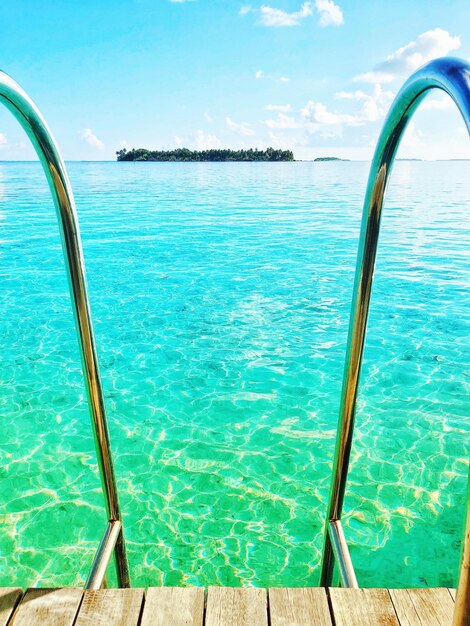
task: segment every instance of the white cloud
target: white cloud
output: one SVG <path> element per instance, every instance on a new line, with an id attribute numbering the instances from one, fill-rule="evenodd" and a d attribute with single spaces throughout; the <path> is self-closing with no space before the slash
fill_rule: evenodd
<path id="1" fill-rule="evenodd" d="M 265 74 L 262 70 L 258 70 L 255 74 L 255 78 L 259 80 L 260 78 L 271 80 L 273 81 L 285 83 L 290 81 L 290 78 L 285 76 L 278 77 L 271 75 Z"/>
<path id="2" fill-rule="evenodd" d="M 0 133 L 0 146 L 4 146 L 8 144 L 8 141 L 6 136 L 4 133 Z"/>
<path id="3" fill-rule="evenodd" d="M 359 75 L 354 77 L 353 80 L 356 82 L 365 82 L 375 84 L 389 83 L 393 81 L 396 77 L 389 73 L 377 71 L 371 71 Z"/>
<path id="4" fill-rule="evenodd" d="M 183 146 L 184 140 L 182 137 L 178 136 L 174 136 L 174 142 L 177 148 L 181 148 Z"/>
<path id="5" fill-rule="evenodd" d="M 451 108 L 455 106 L 449 95 L 444 95 L 440 97 L 427 97 L 420 105 L 420 110 L 446 110 Z"/>
<path id="6" fill-rule="evenodd" d="M 282 146 L 288 145 L 292 142 L 286 142 L 283 137 L 270 131 L 268 134 L 269 142 L 270 145 L 275 148 L 278 148 Z"/>
<path id="7" fill-rule="evenodd" d="M 104 143 L 98 138 L 90 128 L 87 128 L 80 131 L 81 138 L 85 141 L 91 146 L 100 150 L 103 150 L 105 147 Z"/>
<path id="8" fill-rule="evenodd" d="M 254 132 L 252 128 L 246 123 L 237 123 L 233 121 L 230 117 L 226 117 L 226 124 L 229 129 L 235 133 L 239 135 L 246 136 L 253 136 Z"/>
<path id="9" fill-rule="evenodd" d="M 344 127 L 358 127 L 375 122 L 382 119 L 388 110 L 394 96 L 393 92 L 384 90 L 380 85 L 376 85 L 371 94 L 358 90 L 350 92 L 346 91 L 336 93 L 335 98 L 356 102 L 360 105 L 354 113 L 347 113 L 330 110 L 324 103 L 311 100 L 307 102 L 300 112 L 302 122 L 299 126 L 309 133 L 320 133 L 325 137 L 336 137 L 342 135 Z"/>
<path id="10" fill-rule="evenodd" d="M 415 124 L 413 120 L 408 123 L 408 124 L 403 137 L 400 143 L 400 148 L 404 150 L 406 155 L 406 149 L 414 149 L 418 148 L 422 146 L 424 133 L 421 130 L 417 129 Z"/>
<path id="11" fill-rule="evenodd" d="M 315 0 L 315 7 L 319 14 L 319 24 L 324 27 L 331 25 L 338 26 L 344 24 L 344 19 L 343 14 L 341 8 L 337 5 L 331 0 Z"/>
<path id="12" fill-rule="evenodd" d="M 301 112 L 302 117 L 308 121 L 312 122 L 316 122 L 321 125 L 332 126 L 345 125 L 343 124 L 354 126 L 362 125 L 362 120 L 357 116 L 349 114 L 337 113 L 328 110 L 326 106 L 322 103 L 309 100 Z"/>
<path id="13" fill-rule="evenodd" d="M 290 104 L 284 105 L 279 105 L 269 104 L 264 107 L 264 109 L 270 111 L 274 111 L 287 112 L 291 110 L 291 106 Z"/>
<path id="14" fill-rule="evenodd" d="M 450 52 L 457 49 L 462 45 L 459 36 L 451 36 L 449 32 L 441 28 L 435 28 L 419 35 L 416 40 L 411 42 L 400 48 L 391 54 L 382 62 L 376 65 L 373 71 L 364 73 L 354 78 L 358 81 L 377 83 L 385 83 L 390 82 L 402 76 L 410 74 L 422 65 L 434 58 L 447 55 Z"/>
<path id="15" fill-rule="evenodd" d="M 373 122 L 382 119 L 387 112 L 394 97 L 393 91 L 385 91 L 378 83 L 374 88 L 373 93 L 369 94 L 360 90 L 349 92 L 345 91 L 336 93 L 335 97 L 339 99 L 356 101 L 361 103 L 361 108 L 355 116 L 357 121 L 368 122 Z"/>
<path id="16" fill-rule="evenodd" d="M 345 91 L 337 92 L 335 95 L 336 98 L 343 99 L 354 100 L 358 101 L 366 99 L 369 95 L 360 90 L 357 90 L 352 92 Z"/>
<path id="17" fill-rule="evenodd" d="M 285 27 L 296 26 L 300 24 L 301 20 L 309 16 L 313 15 L 312 1 L 307 1 L 302 4 L 300 10 L 289 13 L 280 9 L 274 8 L 263 4 L 260 9 L 260 23 L 265 26 L 270 27 Z"/>
<path id="18" fill-rule="evenodd" d="M 276 119 L 271 119 L 265 120 L 265 123 L 268 128 L 275 129 L 280 129 L 284 130 L 289 129 L 295 129 L 299 127 L 299 123 L 295 119 L 294 117 L 286 115 L 284 113 L 280 113 Z"/>
<path id="19" fill-rule="evenodd" d="M 298 26 L 306 18 L 313 16 L 316 11 L 318 13 L 320 26 L 338 26 L 344 23 L 344 18 L 341 8 L 332 0 L 308 0 L 303 2 L 299 10 L 290 12 L 267 5 L 262 5 L 258 10 L 247 5 L 241 7 L 239 14 L 243 16 L 249 13 L 258 13 L 260 24 L 267 27 L 287 27 Z"/>
<path id="20" fill-rule="evenodd" d="M 342 91 L 335 94 L 335 99 L 349 102 L 349 110 L 336 110 L 319 101 L 310 100 L 302 107 L 298 113 L 292 113 L 291 105 L 283 105 L 269 104 L 264 107 L 266 111 L 274 111 L 278 113 L 276 117 L 264 120 L 265 126 L 271 131 L 281 132 L 289 136 L 290 142 L 296 145 L 308 141 L 308 135 L 317 133 L 324 137 L 341 137 L 345 128 L 364 127 L 382 120 L 386 114 L 395 95 L 391 90 L 386 90 L 380 85 L 375 85 L 370 92 L 364 90 Z"/>
<path id="21" fill-rule="evenodd" d="M 221 148 L 221 143 L 218 137 L 212 134 L 208 134 L 201 130 L 197 130 L 195 134 L 195 147 L 199 150 L 212 149 Z"/>
<path id="22" fill-rule="evenodd" d="M 288 149 L 292 149 L 297 146 L 308 144 L 308 138 L 305 134 L 297 133 L 285 133 L 269 130 L 262 144 L 264 148 L 271 146 L 277 148 Z"/>
<path id="23" fill-rule="evenodd" d="M 308 146 L 312 144 L 311 134 L 316 134 L 315 145 L 320 137 L 335 139 L 331 146 L 340 144 L 338 138 L 344 136 L 350 142 L 362 141 L 366 151 L 375 146 L 376 138 L 370 147 L 367 141 L 386 115 L 395 96 L 394 91 L 381 83 L 400 77 L 402 73 L 408 73 L 435 55 L 446 54 L 460 45 L 460 39 L 441 29 L 435 29 L 421 34 L 415 40 L 388 56 L 382 64 L 377 65 L 370 75 L 373 85 L 364 88 L 340 91 L 334 94 L 336 105 L 328 101 L 309 100 L 299 111 L 293 111 L 291 106 L 284 104 L 268 104 L 263 108 L 267 111 L 273 111 L 272 119 L 265 119 L 264 123 L 267 135 L 273 143 L 281 143 L 292 146 Z M 411 122 L 401 145 L 405 156 L 427 158 L 440 152 L 429 152 L 430 146 L 423 131 Z M 420 108 L 426 110 L 446 109 L 452 107 L 452 101 L 445 93 L 426 98 Z M 439 149 L 446 143 L 447 147 L 455 145 L 445 136 Z M 457 148 L 454 153 L 461 155 L 461 147 Z M 450 148 L 445 154 L 454 156 Z"/>
<path id="24" fill-rule="evenodd" d="M 255 76 L 256 79 L 262 79 L 270 80 L 272 81 L 285 83 L 290 81 L 290 78 L 285 76 L 281 76 L 279 77 L 268 74 L 265 74 L 261 69 L 256 71 Z"/>
<path id="25" fill-rule="evenodd" d="M 208 111 L 207 110 L 204 114 L 204 118 L 205 118 L 207 122 L 212 123 L 213 121 L 213 119 L 210 115 Z"/>

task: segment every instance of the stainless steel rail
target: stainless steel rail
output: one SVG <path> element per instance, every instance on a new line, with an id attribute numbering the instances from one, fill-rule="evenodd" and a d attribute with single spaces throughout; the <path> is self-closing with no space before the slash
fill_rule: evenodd
<path id="1" fill-rule="evenodd" d="M 16 82 L 5 73 L 0 72 L 0 100 L 13 114 L 25 131 L 32 143 L 40 160 L 52 194 L 57 213 L 71 297 L 75 318 L 84 376 L 94 435 L 98 462 L 109 524 L 119 531 L 115 540 L 114 551 L 118 583 L 122 587 L 131 586 L 117 489 L 110 444 L 108 428 L 87 291 L 84 262 L 77 218 L 72 191 L 64 164 L 55 141 L 45 121 L 34 103 Z M 110 554 L 107 550 L 99 550 L 94 563 L 92 573 L 98 571 L 100 576 L 90 575 L 93 585 L 101 585 Z M 108 533 L 107 527 L 102 545 Z"/>
<path id="2" fill-rule="evenodd" d="M 86 589 L 96 590 L 100 589 L 105 579 L 106 571 L 111 557 L 122 530 L 122 526 L 120 521 L 109 521 L 102 539 L 89 575 L 85 585 Z"/>
<path id="3" fill-rule="evenodd" d="M 434 60 L 413 74 L 403 86 L 392 105 L 379 138 L 370 171 L 364 205 L 354 287 L 337 436 L 322 565 L 321 586 L 331 585 L 335 557 L 343 561 L 339 567 L 343 585 L 352 583 L 343 573 L 349 569 L 350 557 L 346 546 L 340 543 L 342 549 L 333 548 L 331 527 L 340 525 L 353 435 L 356 402 L 373 278 L 384 195 L 397 149 L 410 118 L 424 97 L 433 89 L 443 90 L 452 98 L 460 111 L 470 134 L 470 65 L 458 59 L 446 57 Z M 470 614 L 470 488 L 467 493 L 467 518 L 463 544 L 463 553 L 453 626 L 466 625 L 465 609 Z"/>

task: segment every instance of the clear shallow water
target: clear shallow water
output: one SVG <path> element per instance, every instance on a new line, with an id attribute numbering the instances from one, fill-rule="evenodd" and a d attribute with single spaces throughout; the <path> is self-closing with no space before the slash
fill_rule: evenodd
<path id="1" fill-rule="evenodd" d="M 70 163 L 68 167 L 77 202 L 93 312 L 130 555 L 134 585 L 317 585 L 325 508 L 328 493 L 361 207 L 368 167 L 366 163 L 204 164 Z M 469 163 L 397 163 L 387 199 L 365 359 L 344 525 L 362 586 L 454 585 L 459 552 L 467 468 L 470 355 Z M 3 424 L 0 449 L 0 585 L 69 585 L 83 582 L 105 524 L 104 513 L 55 216 L 39 164 L 1 163 L 0 168 L 0 332 L 2 343 L 0 412 Z"/>

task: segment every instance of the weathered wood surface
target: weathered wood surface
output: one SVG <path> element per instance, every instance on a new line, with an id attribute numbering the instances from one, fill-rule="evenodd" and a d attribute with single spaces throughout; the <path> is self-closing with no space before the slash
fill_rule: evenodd
<path id="1" fill-rule="evenodd" d="M 210 587 L 208 591 L 205 626 L 268 626 L 267 607 L 267 593 L 265 589 L 251 588 L 236 588 Z"/>
<path id="2" fill-rule="evenodd" d="M 332 626 L 326 591 L 322 588 L 273 588 L 269 590 L 269 609 L 271 626 Z"/>
<path id="3" fill-rule="evenodd" d="M 0 588 L 0 626 L 269 626 L 392 626 L 451 626 L 455 596 L 455 589 L 394 589 L 290 588 L 269 589 L 210 587 L 206 595 L 204 588 L 161 588 L 151 588 L 145 593 L 143 589 L 105 589 L 98 591 L 85 591 L 71 588 L 57 589 L 29 589 L 24 595 L 20 588 Z"/>
<path id="4" fill-rule="evenodd" d="M 158 588 L 149 588 L 145 602 L 145 606 L 142 618 L 141 626 L 203 626 L 204 612 L 204 588 L 190 588 L 164 587 Z"/>
<path id="5" fill-rule="evenodd" d="M 454 607 L 454 601 L 447 588 L 438 588 L 432 589 L 424 588 L 422 589 L 390 589 L 390 595 L 394 605 L 401 626 L 449 626 L 449 615 L 451 615 Z"/>
<path id="6" fill-rule="evenodd" d="M 329 591 L 336 626 L 400 626 L 389 593 L 387 589 L 361 589 L 331 588 Z"/>
<path id="7" fill-rule="evenodd" d="M 82 589 L 70 588 L 63 588 L 61 589 L 30 589 L 26 592 L 8 624 L 16 626 L 73 626 L 83 594 Z"/>
<path id="8" fill-rule="evenodd" d="M 97 591 L 89 590 L 85 591 L 79 613 L 74 626 L 139 626 L 141 611 L 144 599 L 144 590 L 136 588 L 134 589 L 104 589 Z"/>

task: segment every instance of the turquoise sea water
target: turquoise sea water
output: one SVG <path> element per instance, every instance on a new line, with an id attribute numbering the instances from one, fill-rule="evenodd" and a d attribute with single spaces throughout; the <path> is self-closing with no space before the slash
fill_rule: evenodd
<path id="1" fill-rule="evenodd" d="M 317 585 L 362 202 L 368 167 L 366 162 L 252 164 L 69 163 L 68 167 L 80 220 L 94 320 L 132 568 L 134 585 L 212 585 L 300 586 Z M 470 280 L 469 163 L 398 163 L 387 196 L 363 373 L 344 525 L 361 586 L 455 585 L 461 533 L 467 468 L 470 370 Z M 42 171 L 37 163 L 0 163 L 0 333 L 3 351 L 0 366 L 2 436 L 0 444 L 0 585 L 70 585 L 83 583 L 105 524 L 105 518 L 55 215 Z"/>

